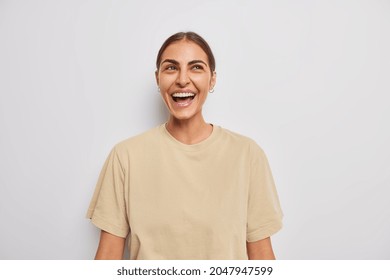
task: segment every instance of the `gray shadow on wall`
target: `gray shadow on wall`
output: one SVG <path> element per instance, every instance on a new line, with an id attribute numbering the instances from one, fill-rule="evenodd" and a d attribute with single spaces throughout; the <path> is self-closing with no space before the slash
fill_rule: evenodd
<path id="1" fill-rule="evenodd" d="M 161 124 L 167 122 L 169 115 L 169 113 L 163 100 L 159 92 L 157 92 L 155 88 L 150 88 L 148 91 L 149 93 L 152 106 L 149 106 L 152 108 L 152 112 L 147 116 L 156 124 Z"/>
<path id="2" fill-rule="evenodd" d="M 157 118 L 159 122 L 159 123 L 163 123 L 167 122 L 169 115 L 169 113 L 165 104 L 161 97 L 160 97 L 156 103 L 158 103 L 156 107 L 158 107 L 156 111 L 157 111 Z"/>

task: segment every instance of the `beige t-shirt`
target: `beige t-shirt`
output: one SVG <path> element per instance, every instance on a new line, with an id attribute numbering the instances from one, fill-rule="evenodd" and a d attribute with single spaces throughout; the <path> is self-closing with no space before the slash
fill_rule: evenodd
<path id="1" fill-rule="evenodd" d="M 142 134 L 128 139 L 115 145 L 107 159 L 101 172 L 87 215 L 97 227 L 117 236 L 128 237 L 128 243 L 131 259 L 247 259 L 246 241 L 252 242 L 271 236 L 282 227 L 282 213 L 270 169 L 264 152 L 253 140 L 217 126 L 213 126 L 213 133 L 205 140 L 195 145 L 187 145 L 178 141 L 161 125 Z"/>

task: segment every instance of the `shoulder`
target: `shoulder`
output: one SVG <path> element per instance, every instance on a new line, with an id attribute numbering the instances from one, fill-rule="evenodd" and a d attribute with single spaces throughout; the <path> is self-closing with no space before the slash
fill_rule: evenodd
<path id="1" fill-rule="evenodd" d="M 268 161 L 265 153 L 261 146 L 257 142 L 251 138 L 224 128 L 221 128 L 221 138 L 227 145 L 226 147 L 230 150 L 234 150 L 242 156 L 244 156 L 250 160 L 253 163 Z"/>
<path id="2" fill-rule="evenodd" d="M 220 127 L 221 131 L 221 138 L 232 143 L 233 144 L 242 146 L 246 147 L 251 150 L 258 150 L 262 151 L 262 148 L 258 145 L 256 141 L 251 138 L 225 128 Z"/>
<path id="3" fill-rule="evenodd" d="M 144 132 L 134 136 L 130 137 L 119 142 L 113 147 L 113 150 L 118 154 L 126 154 L 133 151 L 138 151 L 143 150 L 147 146 L 153 145 L 159 142 L 160 137 L 161 133 L 161 126 L 157 126 Z"/>

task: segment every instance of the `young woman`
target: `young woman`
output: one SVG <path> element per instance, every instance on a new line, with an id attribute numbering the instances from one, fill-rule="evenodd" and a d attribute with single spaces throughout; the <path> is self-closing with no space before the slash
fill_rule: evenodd
<path id="1" fill-rule="evenodd" d="M 209 93 L 213 91 L 216 82 L 215 59 L 209 46 L 203 38 L 192 32 L 173 34 L 166 40 L 158 53 L 155 74 L 158 88 L 170 114 L 167 122 L 140 135 L 130 138 L 115 145 L 107 159 L 100 175 L 87 215 L 102 232 L 95 259 L 122 259 L 127 237 L 131 259 L 275 259 L 270 237 L 282 227 L 282 215 L 277 194 L 265 154 L 253 140 L 204 121 L 202 107 Z"/>

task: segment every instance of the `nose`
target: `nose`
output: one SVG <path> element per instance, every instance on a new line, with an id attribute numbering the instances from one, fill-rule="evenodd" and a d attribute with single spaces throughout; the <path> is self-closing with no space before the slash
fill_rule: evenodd
<path id="1" fill-rule="evenodd" d="M 186 70 L 181 70 L 180 72 L 179 70 L 178 76 L 176 82 L 176 83 L 182 87 L 184 87 L 189 84 L 190 78 L 189 80 L 189 76 Z"/>

